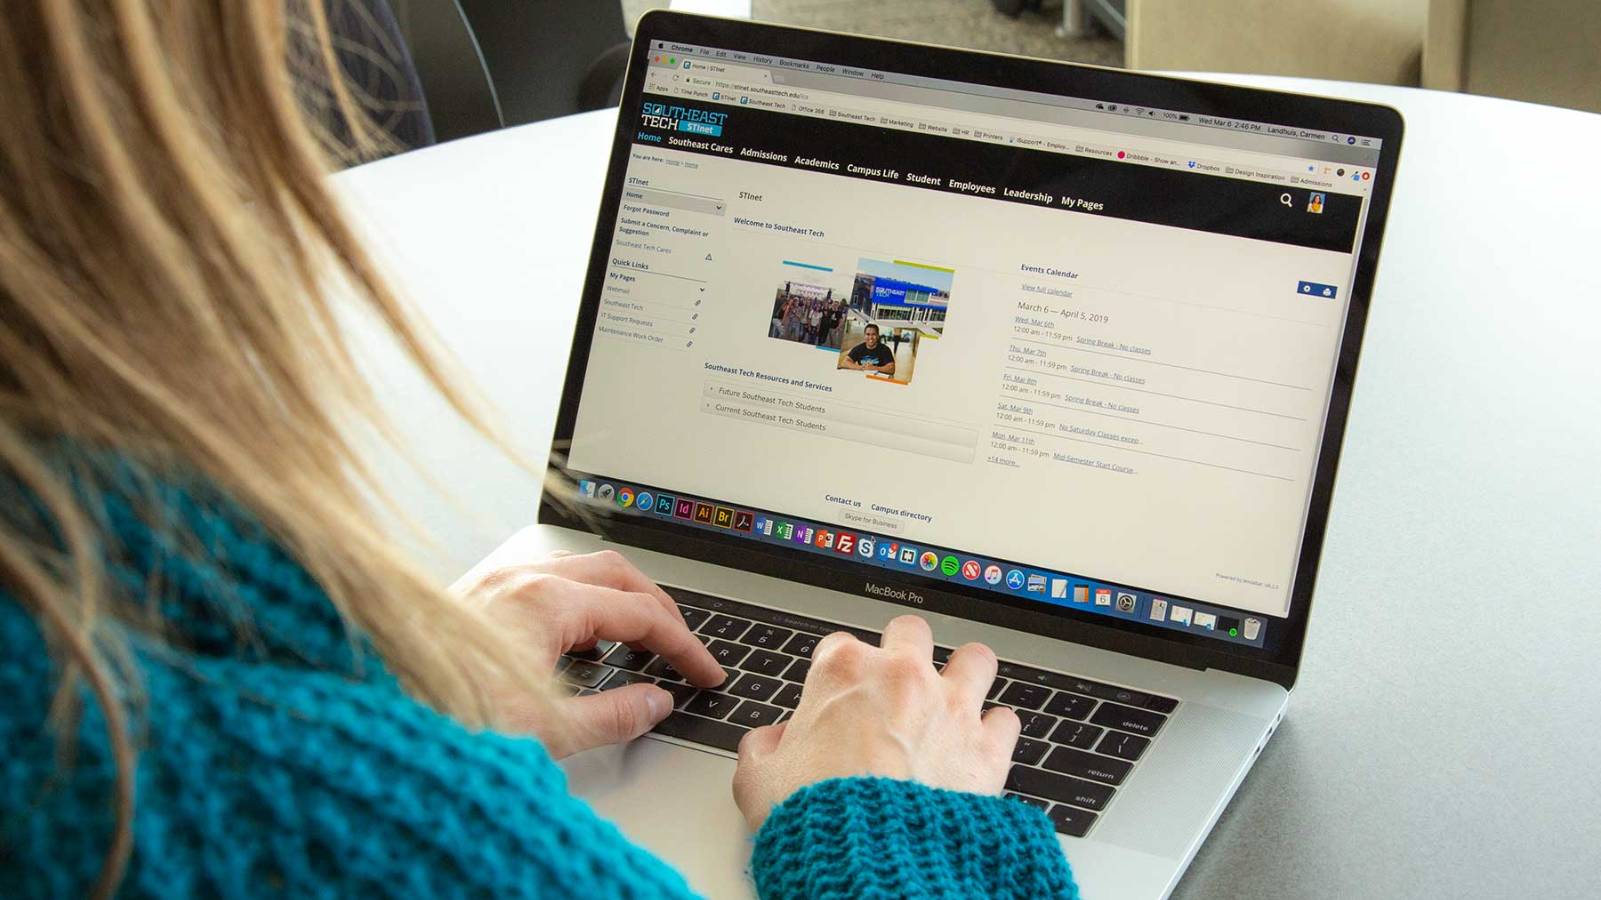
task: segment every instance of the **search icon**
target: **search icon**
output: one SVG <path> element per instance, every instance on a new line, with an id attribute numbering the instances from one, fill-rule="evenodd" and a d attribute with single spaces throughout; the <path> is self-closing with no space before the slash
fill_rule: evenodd
<path id="1" fill-rule="evenodd" d="M 1293 201 L 1290 193 L 1286 192 L 1280 194 L 1279 202 L 1286 207 L 1293 207 Z"/>

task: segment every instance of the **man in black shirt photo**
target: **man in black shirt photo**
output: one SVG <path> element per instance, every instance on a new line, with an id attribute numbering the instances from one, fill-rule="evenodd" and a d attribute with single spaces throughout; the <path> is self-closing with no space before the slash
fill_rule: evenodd
<path id="1" fill-rule="evenodd" d="M 893 352 L 880 341 L 880 330 L 876 324 L 868 324 L 865 329 L 865 340 L 851 349 L 839 363 L 839 368 L 863 370 L 874 372 L 893 377 L 895 370 L 895 358 Z"/>

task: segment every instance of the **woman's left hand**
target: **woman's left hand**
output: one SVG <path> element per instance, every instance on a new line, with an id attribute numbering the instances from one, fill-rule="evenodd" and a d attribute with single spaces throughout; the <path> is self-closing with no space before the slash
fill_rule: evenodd
<path id="1" fill-rule="evenodd" d="M 616 641 L 657 653 L 697 686 L 714 687 L 725 679 L 724 671 L 688 627 L 672 598 L 615 550 L 579 555 L 559 552 L 537 560 L 520 533 L 455 583 L 449 590 L 465 602 L 476 605 L 527 643 L 541 671 L 553 672 L 556 659 L 568 651 L 590 649 L 600 640 Z M 655 685 L 637 684 L 556 702 L 560 722 L 545 721 L 550 704 L 528 696 L 526 690 L 506 690 L 498 700 L 504 727 L 536 734 L 556 759 L 592 747 L 629 741 L 650 730 L 673 709 L 672 695 Z"/>

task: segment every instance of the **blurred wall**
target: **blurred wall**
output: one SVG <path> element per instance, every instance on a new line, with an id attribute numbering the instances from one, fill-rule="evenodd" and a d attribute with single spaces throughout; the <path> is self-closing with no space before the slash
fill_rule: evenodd
<path id="1" fill-rule="evenodd" d="M 1408 85 L 1419 84 L 1423 36 L 1429 10 L 1427 0 L 1138 0 L 1129 0 L 1125 63 L 1131 68 L 1272 74 Z"/>
<path id="2" fill-rule="evenodd" d="M 1464 91 L 1601 112 L 1601 0 L 1470 0 L 1466 5 L 1466 31 L 1462 53 L 1463 66 L 1461 87 Z"/>

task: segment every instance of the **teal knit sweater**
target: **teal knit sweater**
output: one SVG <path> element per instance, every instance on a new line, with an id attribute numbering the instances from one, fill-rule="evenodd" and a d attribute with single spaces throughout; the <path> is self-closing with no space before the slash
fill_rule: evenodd
<path id="1" fill-rule="evenodd" d="M 150 530 L 115 490 L 102 497 L 114 581 L 135 598 L 155 583 L 173 633 L 167 642 L 132 637 L 141 691 L 134 856 L 120 890 L 129 896 L 379 895 L 675 898 L 691 895 L 680 874 L 628 840 L 567 791 L 562 772 L 532 738 L 469 730 L 411 699 L 360 641 L 351 641 L 327 598 L 305 572 L 243 517 L 229 515 L 183 491 L 164 488 L 161 506 L 200 552 L 179 552 L 166 529 Z M 796 793 L 774 811 L 752 844 L 754 888 L 764 897 L 1077 897 L 1077 892 L 1048 819 L 1022 803 L 882 779 L 858 778 L 826 781 Z M 92 884 L 111 832 L 113 771 L 101 717 L 87 693 L 70 763 L 63 760 L 45 722 L 56 673 L 35 623 L 9 596 L 0 596 L 0 896 L 78 897 Z"/>

